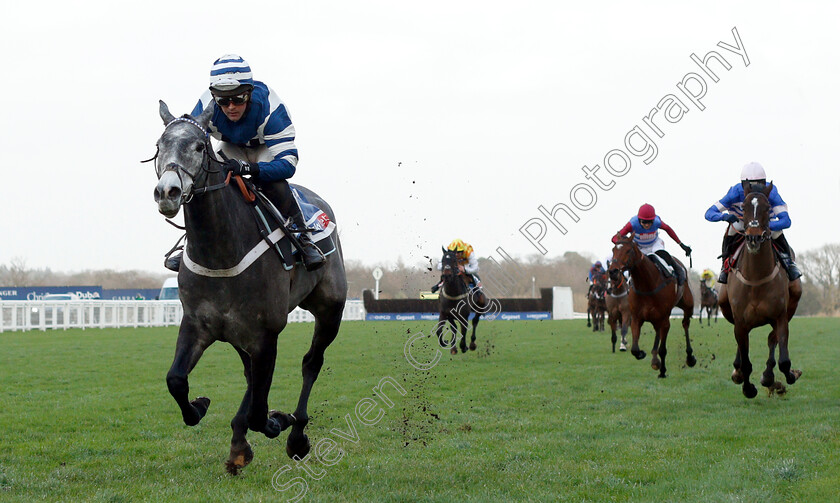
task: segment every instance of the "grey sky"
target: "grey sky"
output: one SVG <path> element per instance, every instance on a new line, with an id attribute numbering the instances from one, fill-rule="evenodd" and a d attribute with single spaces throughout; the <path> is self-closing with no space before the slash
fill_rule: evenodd
<path id="1" fill-rule="evenodd" d="M 645 201 L 695 250 L 694 268 L 715 267 L 724 225 L 704 222 L 703 213 L 737 181 L 741 165 L 752 160 L 762 163 L 790 208 L 793 227 L 785 233 L 799 253 L 835 241 L 840 178 L 833 156 L 840 128 L 837 8 L 827 2 L 707 2 L 689 9 L 674 2 L 620 2 L 564 7 L 557 2 L 368 2 L 162 2 L 154 0 L 140 3 L 83 2 L 50 6 L 5 2 L 4 18 L 13 19 L 0 34 L 8 59 L 0 83 L 4 100 L 0 134 L 3 157 L 1 264 L 21 256 L 29 266 L 65 271 L 104 268 L 163 271 L 162 257 L 180 235 L 158 214 L 151 194 L 156 181 L 151 165 L 138 162 L 151 156 L 162 127 L 156 100 L 164 99 L 174 114 L 188 113 L 206 87 L 211 62 L 223 53 L 238 53 L 250 63 L 255 77 L 277 90 L 286 103 L 297 128 L 301 163 L 293 180 L 322 194 L 335 208 L 346 257 L 369 263 L 402 259 L 409 264 L 439 254 L 440 247 L 457 236 L 473 244 L 480 256 L 494 255 L 498 246 L 515 257 L 538 253 L 519 228 L 539 217 L 547 229 L 541 244 L 550 258 L 571 250 L 607 258 L 610 238 Z M 681 98 L 690 109 L 674 124 L 655 119 L 664 137 L 653 137 L 658 155 L 647 165 L 636 155 L 624 176 L 611 176 L 603 166 L 606 153 L 626 148 L 624 138 L 635 127 L 654 135 L 642 120 L 669 93 Z M 537 209 L 570 203 L 570 190 L 585 181 L 598 199 L 561 233 Z M 707 82 L 702 111 L 678 90 L 677 84 L 692 71 Z M 715 50 L 729 62 L 730 71 L 712 62 L 720 81 L 714 83 L 689 57 Z M 750 62 L 716 44 L 735 44 L 732 29 L 736 27 Z M 595 167 L 609 191 L 584 178 L 583 166 Z M 665 236 L 666 248 L 681 258 L 679 248 Z"/>

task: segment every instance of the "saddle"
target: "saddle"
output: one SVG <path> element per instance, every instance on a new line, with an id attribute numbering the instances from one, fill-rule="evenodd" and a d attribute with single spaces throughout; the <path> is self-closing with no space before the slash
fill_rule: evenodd
<path id="1" fill-rule="evenodd" d="M 670 277 L 677 279 L 677 273 L 662 257 L 655 253 L 647 255 L 654 263 L 666 279 Z"/>
<path id="2" fill-rule="evenodd" d="M 237 177 L 237 182 L 244 197 L 251 205 L 254 211 L 255 220 L 262 237 L 279 256 L 286 270 L 292 269 L 298 259 L 299 254 L 296 247 L 292 246 L 292 242 L 287 232 L 297 230 L 296 226 L 283 216 L 271 200 L 261 191 L 257 190 L 251 181 Z M 304 222 L 309 229 L 314 229 L 310 236 L 311 241 L 326 256 L 335 251 L 335 245 L 331 237 L 336 226 L 323 211 L 307 201 L 303 195 L 292 186 L 291 191 L 301 209 Z M 274 226 L 268 221 L 267 214 L 274 222 Z"/>

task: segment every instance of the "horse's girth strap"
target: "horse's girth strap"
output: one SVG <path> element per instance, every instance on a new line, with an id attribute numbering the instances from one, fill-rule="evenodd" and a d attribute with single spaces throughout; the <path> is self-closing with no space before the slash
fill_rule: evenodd
<path id="1" fill-rule="evenodd" d="M 778 275 L 780 268 L 779 262 L 776 262 L 773 271 L 769 275 L 758 281 L 752 281 L 748 280 L 741 274 L 740 270 L 736 270 L 736 276 L 738 280 L 748 286 L 757 286 L 762 285 L 774 279 L 776 275 Z"/>

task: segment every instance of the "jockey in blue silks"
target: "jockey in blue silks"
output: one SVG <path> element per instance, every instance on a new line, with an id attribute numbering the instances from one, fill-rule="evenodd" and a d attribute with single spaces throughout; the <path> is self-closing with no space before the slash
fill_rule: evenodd
<path id="1" fill-rule="evenodd" d="M 732 186 L 725 196 L 707 210 L 705 214 L 706 220 L 713 222 L 726 221 L 729 225 L 723 241 L 722 250 L 723 265 L 718 281 L 725 284 L 732 265 L 731 257 L 739 240 L 738 235 L 744 231 L 742 220 L 745 191 L 749 193 L 749 188 L 760 189 L 766 187 L 766 175 L 763 167 L 757 161 L 744 165 L 741 172 L 741 183 Z M 773 244 L 783 266 L 791 282 L 802 276 L 793 259 L 793 252 L 782 231 L 790 227 L 791 223 L 787 206 L 774 185 L 768 197 L 771 206 L 769 227 Z"/>
<path id="2" fill-rule="evenodd" d="M 291 231 L 286 233 L 300 252 L 306 269 L 311 272 L 325 264 L 325 256 L 311 241 L 297 200 L 294 196 L 287 180 L 294 175 L 298 162 L 298 152 L 295 142 L 295 129 L 285 105 L 275 91 L 262 82 L 254 80 L 249 64 L 240 56 L 229 54 L 216 59 L 211 68 L 209 89 L 202 95 L 191 114 L 195 118 L 214 101 L 215 107 L 208 128 L 210 135 L 219 141 L 219 148 L 229 158 L 225 163 L 225 169 L 238 176 L 250 176 L 260 190 L 272 200 L 283 216 L 289 220 L 300 234 L 296 239 Z M 180 264 L 181 255 L 170 257 L 166 264 L 167 268 L 177 271 Z"/>

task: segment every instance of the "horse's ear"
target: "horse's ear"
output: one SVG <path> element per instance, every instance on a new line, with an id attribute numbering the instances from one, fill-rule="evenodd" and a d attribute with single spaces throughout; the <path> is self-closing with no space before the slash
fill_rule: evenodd
<path id="1" fill-rule="evenodd" d="M 764 192 L 765 196 L 768 196 L 769 198 L 769 194 L 772 192 L 773 186 L 773 182 L 771 181 L 765 188 Z"/>
<path id="2" fill-rule="evenodd" d="M 447 251 L 446 248 L 442 246 L 441 248 L 444 255 L 448 252 Z"/>
<path id="3" fill-rule="evenodd" d="M 159 112 L 165 126 L 175 119 L 175 118 L 170 112 L 165 102 L 159 99 Z"/>
<path id="4" fill-rule="evenodd" d="M 202 127 L 207 128 L 214 111 L 215 107 L 215 103 L 212 99 L 207 107 L 203 110 L 199 116 L 195 118 L 196 120 Z"/>

